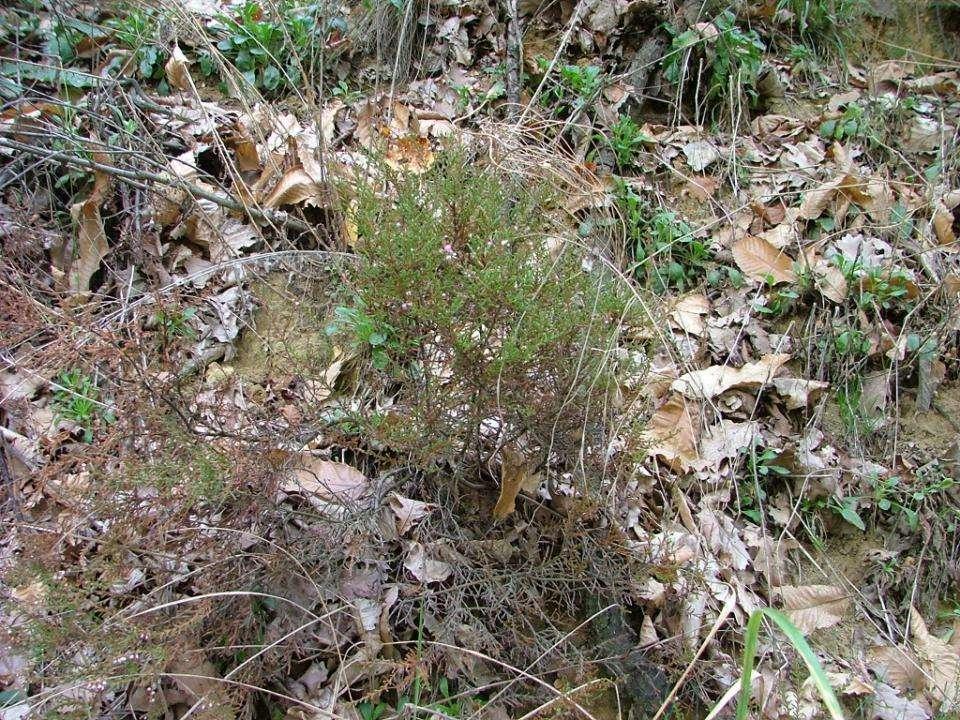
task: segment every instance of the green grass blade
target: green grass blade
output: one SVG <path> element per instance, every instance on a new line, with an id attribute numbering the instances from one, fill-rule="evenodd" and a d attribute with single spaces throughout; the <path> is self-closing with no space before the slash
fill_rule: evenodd
<path id="1" fill-rule="evenodd" d="M 742 679 L 736 713 L 736 720 L 746 720 L 748 714 L 751 691 L 751 680 L 761 622 L 764 616 L 776 623 L 804 661 L 833 720 L 844 720 L 844 716 L 839 702 L 819 661 L 800 631 L 782 612 L 771 608 L 760 608 L 752 613 L 748 621 L 745 638 Z"/>

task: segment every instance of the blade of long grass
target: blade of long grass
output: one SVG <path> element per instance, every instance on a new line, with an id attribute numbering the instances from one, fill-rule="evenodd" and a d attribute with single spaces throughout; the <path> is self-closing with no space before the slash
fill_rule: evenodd
<path id="1" fill-rule="evenodd" d="M 752 613 L 748 621 L 745 638 L 742 679 L 740 685 L 740 693 L 735 716 L 737 720 L 746 720 L 749 710 L 749 704 L 751 693 L 751 680 L 761 622 L 764 617 L 773 620 L 800 655 L 809 670 L 820 695 L 833 720 L 844 720 L 844 716 L 839 702 L 819 661 L 799 629 L 780 611 L 770 608 L 760 608 Z"/>

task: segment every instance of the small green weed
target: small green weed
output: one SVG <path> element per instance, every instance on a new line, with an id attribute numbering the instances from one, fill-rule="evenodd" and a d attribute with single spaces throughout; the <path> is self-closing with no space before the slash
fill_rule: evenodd
<path id="1" fill-rule="evenodd" d="M 864 108 L 856 104 L 849 104 L 840 117 L 826 120 L 818 127 L 818 132 L 823 139 L 830 141 L 846 141 L 871 137 L 873 132 L 869 118 Z"/>
<path id="2" fill-rule="evenodd" d="M 334 320 L 326 327 L 326 332 L 329 336 L 344 335 L 348 337 L 352 349 L 361 352 L 368 352 L 372 363 L 377 369 L 384 370 L 390 362 L 389 349 L 396 349 L 396 343 L 391 340 L 391 327 L 367 314 L 364 309 L 362 301 L 358 299 L 357 305 L 352 307 L 341 306 L 334 309 Z"/>
<path id="3" fill-rule="evenodd" d="M 151 10 L 146 11 L 135 8 L 128 8 L 126 14 L 120 17 L 110 19 L 104 24 L 113 29 L 115 38 L 119 44 L 133 51 L 135 64 L 140 77 L 146 80 L 158 81 L 158 87 L 162 93 L 168 90 L 164 74 L 164 66 L 170 54 L 158 41 L 158 20 Z"/>
<path id="4" fill-rule="evenodd" d="M 192 307 L 176 312 L 170 312 L 162 310 L 154 314 L 152 319 L 162 334 L 165 341 L 169 341 L 179 338 L 193 340 L 197 337 L 196 332 L 191 324 L 197 313 L 197 309 Z"/>
<path id="5" fill-rule="evenodd" d="M 777 11 L 791 18 L 792 27 L 803 42 L 809 47 L 844 55 L 845 43 L 852 25 L 862 15 L 865 3 L 861 0 L 777 0 Z"/>
<path id="6" fill-rule="evenodd" d="M 847 433 L 853 435 L 868 435 L 876 431 L 882 424 L 882 418 L 867 412 L 863 402 L 863 388 L 862 381 L 859 375 L 854 374 L 842 381 L 835 393 L 835 399 L 837 403 L 841 422 Z"/>
<path id="7" fill-rule="evenodd" d="M 677 87 L 678 97 L 682 94 L 685 79 L 695 83 L 706 82 L 706 92 L 696 94 L 716 111 L 727 104 L 721 101 L 742 90 L 751 105 L 757 100 L 756 86 L 765 47 L 756 31 L 742 29 L 736 22 L 736 15 L 727 9 L 712 20 L 716 33 L 701 33 L 694 29 L 678 32 L 669 25 L 668 30 L 674 35 L 671 48 L 665 59 L 664 76 L 665 80 Z M 687 74 L 689 68 L 698 66 L 696 62 L 691 62 L 691 55 L 696 52 L 703 61 L 703 76 L 692 77 Z"/>
<path id="8" fill-rule="evenodd" d="M 603 85 L 601 67 L 594 65 L 582 65 L 571 64 L 561 66 L 551 78 L 541 97 L 543 106 L 552 108 L 555 114 L 580 110 L 593 100 Z M 545 73 L 549 67 L 549 61 L 541 57 L 537 59 L 539 72 Z"/>
<path id="9" fill-rule="evenodd" d="M 272 11 L 273 17 L 266 17 L 260 3 L 249 1 L 241 6 L 236 16 L 221 15 L 212 31 L 222 37 L 216 45 L 227 60 L 231 61 L 250 85 L 270 94 L 275 94 L 284 89 L 296 88 L 301 82 L 301 67 L 312 67 L 322 48 L 326 25 L 319 13 L 319 7 L 315 5 L 301 6 L 289 0 L 282 0 Z M 206 75 L 213 75 L 216 67 L 210 55 L 200 55 L 201 71 Z"/>
<path id="10" fill-rule="evenodd" d="M 878 266 L 865 267 L 862 263 L 856 260 L 850 260 L 837 253 L 830 259 L 841 272 L 851 288 L 851 293 L 860 308 L 876 308 L 886 310 L 901 308 L 909 302 L 910 286 L 909 276 L 901 269 L 889 269 Z"/>
<path id="11" fill-rule="evenodd" d="M 93 379 L 78 369 L 73 369 L 60 373 L 56 378 L 53 388 L 52 406 L 55 418 L 70 421 L 82 428 L 85 442 L 92 443 L 94 427 L 98 419 L 111 424 L 115 419 L 112 411 L 100 401 L 100 390 Z"/>
<path id="12" fill-rule="evenodd" d="M 871 347 L 870 341 L 862 331 L 856 328 L 850 327 L 842 327 L 837 335 L 833 338 L 833 349 L 838 357 L 857 360 L 865 359 L 869 354 Z"/>
<path id="13" fill-rule="evenodd" d="M 618 181 L 617 196 L 626 227 L 628 242 L 635 256 L 635 273 L 638 279 L 657 293 L 664 293 L 671 289 L 683 291 L 693 286 L 703 277 L 712 258 L 712 254 L 705 241 L 694 237 L 693 229 L 674 212 L 666 210 L 656 210 L 623 181 Z"/>
<path id="14" fill-rule="evenodd" d="M 652 143 L 653 139 L 646 135 L 631 117 L 623 115 L 609 129 L 608 135 L 598 136 L 598 140 L 606 143 L 614 153 L 619 167 L 625 169 L 633 165 L 637 155 L 644 145 Z"/>

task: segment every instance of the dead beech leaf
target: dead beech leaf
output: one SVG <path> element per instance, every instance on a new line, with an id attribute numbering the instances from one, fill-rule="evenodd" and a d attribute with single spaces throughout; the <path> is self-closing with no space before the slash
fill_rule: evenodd
<path id="1" fill-rule="evenodd" d="M 430 551 L 422 544 L 418 542 L 409 542 L 404 563 L 404 567 L 420 582 L 426 584 L 443 582 L 453 573 L 453 565 L 430 556 Z"/>
<path id="2" fill-rule="evenodd" d="M 90 199 L 71 206 L 70 212 L 77 229 L 76 240 L 76 252 L 69 265 L 69 271 L 67 275 L 67 288 L 71 294 L 85 293 L 89 290 L 90 282 L 99 267 L 109 248 L 98 202 Z"/>
<path id="3" fill-rule="evenodd" d="M 698 337 L 703 334 L 706 328 L 704 318 L 710 311 L 710 302 L 704 294 L 691 294 L 678 299 L 670 315 L 671 320 L 677 327 L 685 332 Z"/>
<path id="4" fill-rule="evenodd" d="M 241 121 L 237 120 L 232 125 L 225 139 L 228 145 L 233 149 L 238 169 L 243 173 L 259 171 L 261 163 L 256 144 L 248 128 Z"/>
<path id="5" fill-rule="evenodd" d="M 389 505 L 397 519 L 397 532 L 399 536 L 403 536 L 414 524 L 435 509 L 435 505 L 402 496 L 395 492 L 390 494 Z"/>
<path id="6" fill-rule="evenodd" d="M 76 230 L 75 240 L 72 244 L 68 242 L 62 253 L 54 253 L 54 275 L 60 285 L 71 295 L 80 295 L 88 292 L 91 280 L 109 249 L 100 209 L 112 190 L 112 178 L 105 173 L 99 171 L 95 173 L 94 186 L 88 198 L 71 206 L 70 211 Z M 110 162 L 95 151 L 93 158 L 99 162 Z"/>
<path id="7" fill-rule="evenodd" d="M 875 682 L 873 688 L 874 694 L 873 713 L 878 720 L 929 720 L 930 714 L 919 702 L 902 697 L 893 687 L 881 682 Z"/>
<path id="8" fill-rule="evenodd" d="M 692 465 L 696 471 L 715 470 L 720 466 L 723 461 L 732 459 L 739 456 L 754 443 L 759 431 L 759 424 L 755 421 L 737 422 L 725 419 L 721 419 L 717 424 L 710 427 L 705 430 L 700 442 L 700 453 Z"/>
<path id="9" fill-rule="evenodd" d="M 520 451 L 505 446 L 502 450 L 501 475 L 501 485 L 498 500 L 492 512 L 494 518 L 500 520 L 505 518 L 514 512 L 516 497 L 520 491 L 533 492 L 539 484 L 539 474 L 534 472 L 531 464 Z"/>
<path id="10" fill-rule="evenodd" d="M 729 517 L 717 513 L 709 508 L 703 508 L 696 516 L 700 530 L 709 547 L 718 558 L 723 562 L 738 570 L 745 570 L 750 565 L 750 555 L 733 522 Z"/>
<path id="11" fill-rule="evenodd" d="M 791 410 L 801 409 L 807 407 L 813 397 L 829 387 L 829 383 L 825 382 L 796 378 L 777 377 L 772 379 L 771 384 L 775 391 L 786 400 L 786 409 Z"/>
<path id="12" fill-rule="evenodd" d="M 425 172 L 433 165 L 434 155 L 428 139 L 414 136 L 406 136 L 390 142 L 385 153 L 384 159 L 388 166 L 397 171 L 404 171 L 419 175 Z"/>
<path id="13" fill-rule="evenodd" d="M 781 586 L 775 590 L 783 599 L 783 611 L 796 626 L 806 635 L 816 630 L 831 627 L 840 621 L 850 604 L 849 594 L 841 588 L 827 585 L 809 585 L 805 586 Z"/>
<path id="14" fill-rule="evenodd" d="M 935 703 L 941 713 L 952 713 L 960 708 L 960 657 L 952 647 L 929 632 L 922 617 L 912 606 L 910 612 L 911 639 L 921 667 L 926 672 L 926 696 Z"/>
<path id="15" fill-rule="evenodd" d="M 787 255 L 762 238 L 749 235 L 733 244 L 731 249 L 736 263 L 746 276 L 756 281 L 766 281 L 772 279 L 773 284 L 784 282 L 794 282 L 797 278 L 796 273 L 793 268 L 793 260 Z"/>
<path id="16" fill-rule="evenodd" d="M 171 52 L 170 58 L 165 65 L 164 68 L 167 80 L 171 87 L 184 92 L 189 92 L 192 87 L 192 81 L 189 72 L 189 63 L 185 55 L 176 43 Z"/>
<path id="17" fill-rule="evenodd" d="M 807 220 L 814 220 L 818 218 L 826 211 L 838 192 L 843 181 L 844 177 L 840 176 L 834 178 L 805 194 L 799 208 L 798 217 Z"/>
<path id="18" fill-rule="evenodd" d="M 674 394 L 652 416 L 647 426 L 646 437 L 651 444 L 647 449 L 648 454 L 660 458 L 675 470 L 688 471 L 698 456 L 696 439 L 698 434 L 696 429 L 699 425 L 699 414 L 695 405 L 678 394 Z"/>
<path id="19" fill-rule="evenodd" d="M 691 399 L 709 400 L 732 388 L 758 387 L 769 382 L 780 369 L 790 358 L 790 354 L 772 354 L 763 356 L 760 360 L 746 364 L 739 369 L 728 366 L 712 366 L 708 368 L 687 373 L 673 382 L 670 388 Z"/>
<path id="20" fill-rule="evenodd" d="M 953 213 L 943 209 L 941 209 L 934 214 L 932 222 L 934 231 L 938 241 L 943 246 L 953 245 L 956 242 L 957 238 L 953 228 Z"/>
<path id="21" fill-rule="evenodd" d="M 301 493 L 323 500 L 335 502 L 355 501 L 363 497 L 369 491 L 369 481 L 361 471 L 347 464 L 318 458 L 308 453 L 303 453 L 291 468 L 288 475 L 281 483 L 280 489 L 287 493 Z"/>
<path id="22" fill-rule="evenodd" d="M 926 683 L 923 671 L 919 666 L 917 660 L 909 649 L 892 646 L 875 646 L 868 649 L 867 654 L 867 662 L 870 669 L 886 682 L 892 685 L 902 692 L 915 693 L 922 692 Z"/>
<path id="23" fill-rule="evenodd" d="M 315 207 L 328 207 L 333 195 L 325 183 L 316 179 L 304 169 L 299 168 L 286 172 L 271 192 L 263 202 L 265 207 L 273 209 L 286 205 L 297 205 L 302 204 Z"/>

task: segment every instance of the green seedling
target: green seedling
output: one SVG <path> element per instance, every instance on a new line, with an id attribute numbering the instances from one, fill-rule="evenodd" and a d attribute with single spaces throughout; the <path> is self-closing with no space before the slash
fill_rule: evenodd
<path id="1" fill-rule="evenodd" d="M 598 136 L 599 139 L 607 144 L 613 152 L 617 160 L 617 164 L 622 168 L 627 168 L 633 165 L 638 154 L 645 144 L 650 144 L 654 140 L 644 133 L 631 117 L 624 115 L 619 118 L 617 122 L 610 127 L 608 136 Z"/>
<path id="2" fill-rule="evenodd" d="M 178 312 L 158 311 L 153 318 L 165 339 L 184 338 L 191 340 L 196 339 L 196 332 L 191 324 L 197 313 L 196 308 L 187 308 Z"/>
<path id="3" fill-rule="evenodd" d="M 571 64 L 555 68 L 549 84 L 541 96 L 541 102 L 548 107 L 555 106 L 555 112 L 566 110 L 578 110 L 594 99 L 603 86 L 603 82 L 600 67 L 593 65 L 577 65 Z M 544 74 L 549 68 L 550 62 L 542 57 L 537 59 L 538 70 Z"/>
<path id="4" fill-rule="evenodd" d="M 391 328 L 387 325 L 374 319 L 364 311 L 362 304 L 352 307 L 341 306 L 334 309 L 334 320 L 326 327 L 326 333 L 331 336 L 345 334 L 349 336 L 352 347 L 362 352 L 369 352 L 372 363 L 377 369 L 385 369 L 390 361 L 389 350 L 393 344 L 391 340 Z"/>
<path id="5" fill-rule="evenodd" d="M 324 35 L 329 23 L 324 23 L 315 6 L 309 6 L 305 9 L 289 0 L 281 0 L 271 17 L 266 17 L 260 3 L 249 1 L 241 6 L 236 16 L 220 15 L 214 32 L 222 37 L 216 45 L 225 58 L 233 63 L 250 85 L 268 93 L 275 94 L 284 89 L 295 89 L 301 82 L 301 67 L 309 67 L 322 49 Z M 201 55 L 201 73 L 212 75 L 217 67 L 209 55 Z"/>
<path id="6" fill-rule="evenodd" d="M 863 13 L 865 3 L 861 0 L 778 0 L 777 5 L 778 12 L 792 19 L 793 29 L 807 46 L 830 51 L 843 56 L 845 50 L 845 42 L 851 26 Z"/>
<path id="7" fill-rule="evenodd" d="M 633 250 L 636 263 L 634 272 L 637 278 L 658 293 L 664 293 L 671 289 L 683 291 L 693 286 L 703 277 L 712 258 L 712 253 L 704 240 L 694 237 L 693 229 L 674 212 L 665 210 L 655 210 L 622 181 L 617 185 L 617 195 L 625 222 L 629 242 Z"/>
<path id="8" fill-rule="evenodd" d="M 52 405 L 55 418 L 67 420 L 76 424 L 83 430 L 84 441 L 88 443 L 92 442 L 94 425 L 98 418 L 110 423 L 114 421 L 113 412 L 99 400 L 100 391 L 93 379 L 79 370 L 74 369 L 59 373 L 54 383 Z"/>
<path id="9" fill-rule="evenodd" d="M 158 33 L 157 20 L 152 12 L 132 9 L 121 17 L 111 19 L 106 22 L 107 26 L 113 29 L 115 38 L 119 44 L 133 51 L 135 64 L 140 77 L 146 80 L 160 81 L 165 87 L 164 66 L 169 56 L 169 52 L 157 42 Z M 161 91 L 166 89 L 162 86 Z"/>
<path id="10" fill-rule="evenodd" d="M 679 33 L 669 25 L 668 30 L 674 35 L 670 51 L 665 59 L 664 76 L 666 81 L 676 86 L 679 94 L 688 67 L 696 67 L 697 63 L 691 61 L 691 54 L 698 51 L 703 60 L 706 80 L 706 92 L 702 94 L 705 100 L 716 108 L 720 108 L 731 91 L 744 91 L 751 104 L 757 100 L 756 85 L 765 48 L 756 31 L 743 29 L 736 24 L 736 15 L 728 10 L 716 16 L 711 23 L 717 32 L 704 34 L 692 28 Z M 702 47 L 710 44 L 709 53 Z M 689 78 L 699 83 L 699 77 Z"/>

